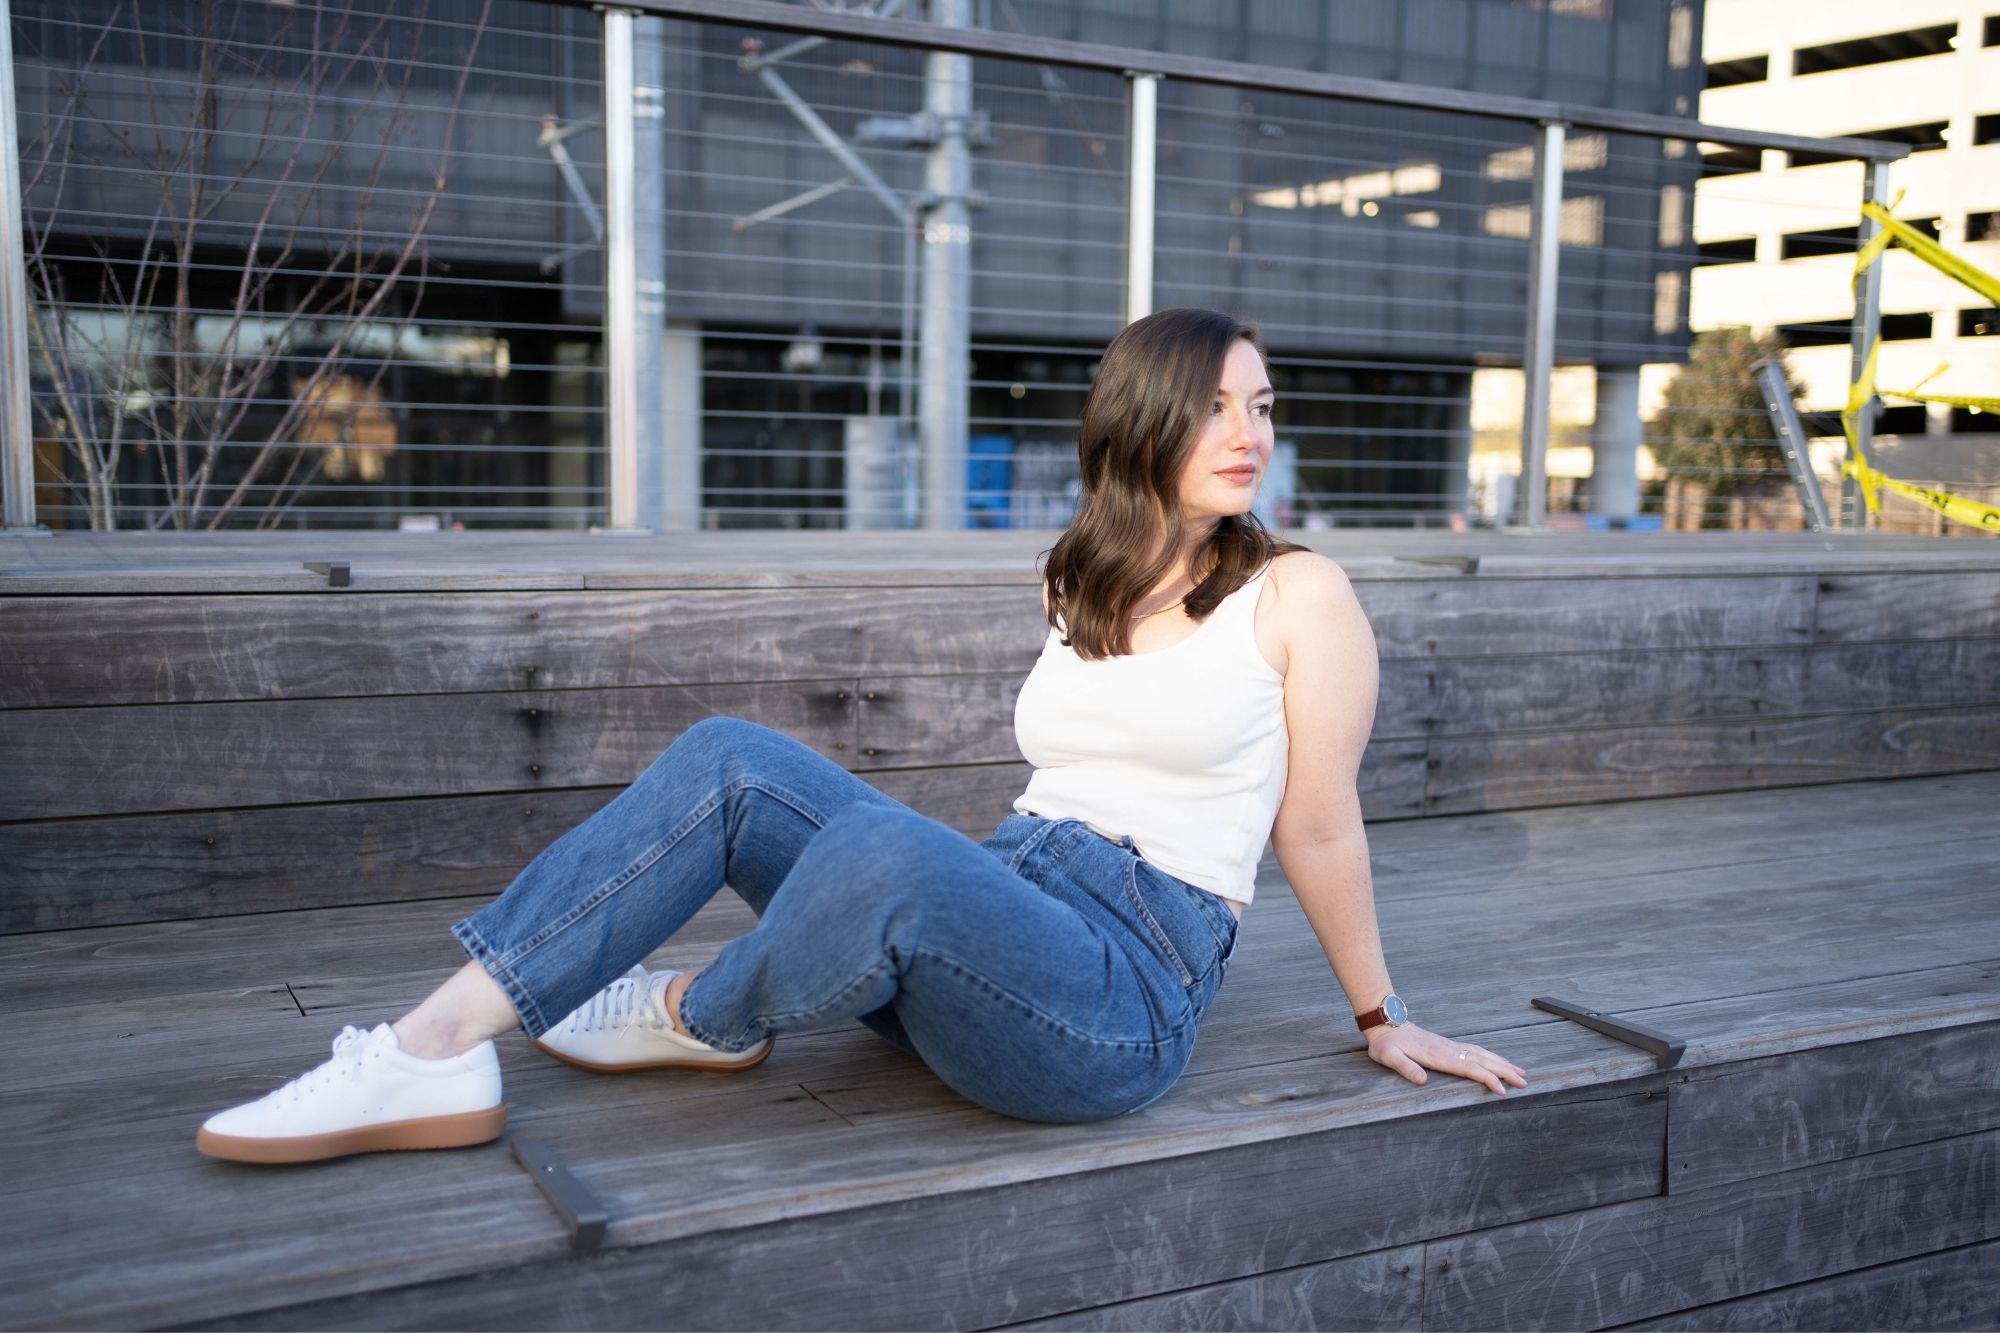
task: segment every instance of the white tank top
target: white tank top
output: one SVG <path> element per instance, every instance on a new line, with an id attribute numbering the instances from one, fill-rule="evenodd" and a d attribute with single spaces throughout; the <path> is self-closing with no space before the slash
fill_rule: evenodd
<path id="1" fill-rule="evenodd" d="M 1283 678 L 1264 658 L 1255 639 L 1255 613 L 1269 565 L 1222 603 L 1186 637 L 1165 648 L 1087 663 L 1061 641 L 1064 630 L 1053 628 L 1016 701 L 1016 743 L 1035 771 L 1013 810 L 1046 818 L 1076 818 L 1113 840 L 1128 833 L 1141 856 L 1176 878 L 1246 905 L 1253 899 L 1255 873 L 1282 798 L 1287 776 L 1288 736 L 1283 707 Z"/>

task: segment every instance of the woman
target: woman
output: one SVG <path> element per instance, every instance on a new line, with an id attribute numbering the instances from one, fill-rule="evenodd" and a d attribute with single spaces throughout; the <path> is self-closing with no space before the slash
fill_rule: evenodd
<path id="1" fill-rule="evenodd" d="M 689 729 L 625 792 L 539 855 L 494 903 L 452 928 L 472 961 L 396 1024 L 342 1032 L 329 1061 L 264 1098 L 210 1117 L 197 1138 L 204 1153 L 237 1161 L 305 1161 L 381 1149 L 462 1146 L 496 1138 L 505 1120 L 492 1038 L 521 1025 L 547 1054 L 590 1070 L 744 1069 L 766 1058 L 775 1036 L 857 1017 L 973 1101 L 1013 1117 L 1056 1122 L 1102 1119 L 1144 1108 L 1176 1082 L 1229 961 L 1267 836 L 1330 961 L 1375 1061 L 1421 1084 L 1427 1069 L 1462 1075 L 1497 1093 L 1526 1079 L 1507 1059 L 1416 1027 L 1393 992 L 1379 942 L 1356 781 L 1376 702 L 1373 636 L 1344 576 L 1329 559 L 1271 537 L 1249 513 L 1273 448 L 1272 390 L 1255 330 L 1215 311 L 1180 309 L 1137 320 L 1110 344 L 1085 405 L 1080 440 L 1083 492 L 1078 516 L 1049 553 L 1043 599 L 1052 632 L 1016 703 L 1016 737 L 1035 770 L 1014 811 L 982 845 L 910 810 L 795 740 L 739 719 L 710 718 Z M 761 918 L 698 974 L 647 973 L 639 964 L 726 882 Z"/>

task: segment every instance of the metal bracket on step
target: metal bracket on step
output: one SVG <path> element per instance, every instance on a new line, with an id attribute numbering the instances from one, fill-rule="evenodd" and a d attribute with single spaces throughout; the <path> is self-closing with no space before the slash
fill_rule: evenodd
<path id="1" fill-rule="evenodd" d="M 304 569 L 325 576 L 329 587 L 350 587 L 351 576 L 349 563 L 340 561 L 310 561 L 304 563 Z"/>
<path id="2" fill-rule="evenodd" d="M 1684 1041 L 1646 1027 L 1610 1017 L 1599 1012 L 1548 997 L 1538 997 L 1530 1000 L 1534 1007 L 1570 1020 L 1654 1055 L 1660 1069 L 1670 1069 L 1677 1065 L 1686 1049 Z"/>
<path id="3" fill-rule="evenodd" d="M 1475 575 L 1479 567 L 1479 557 L 1475 555 L 1453 554 L 1420 556 L 1399 556 L 1394 558 L 1399 562 L 1441 566 L 1455 569 L 1462 575 Z"/>
<path id="4" fill-rule="evenodd" d="M 570 1226 L 572 1251 L 579 1254 L 595 1251 L 602 1243 L 609 1217 L 602 1203 L 557 1160 L 547 1145 L 533 1140 L 511 1139 L 510 1146 L 514 1155 L 556 1210 Z"/>

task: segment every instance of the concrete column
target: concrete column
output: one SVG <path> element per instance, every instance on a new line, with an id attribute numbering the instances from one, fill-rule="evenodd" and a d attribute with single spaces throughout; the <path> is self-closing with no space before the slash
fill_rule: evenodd
<path id="1" fill-rule="evenodd" d="M 1637 452 L 1642 438 L 1638 368 L 1599 366 L 1596 371 L 1596 405 L 1592 431 L 1593 466 L 1591 488 L 1592 512 L 1604 517 L 1611 527 L 1624 528 L 1639 511 Z"/>
<path id="2" fill-rule="evenodd" d="M 663 19 L 640 17 L 633 21 L 633 209 L 634 355 L 638 383 L 634 407 L 634 527 L 656 532 L 668 529 L 668 514 L 681 499 L 666 451 L 672 442 L 673 396 L 679 389 L 668 366 L 666 321 L 671 304 L 667 282 L 664 106 L 666 93 Z M 696 393 L 699 389 L 699 348 L 695 360 Z"/>
<path id="3" fill-rule="evenodd" d="M 0 528 L 9 531 L 36 531 L 37 525 L 26 311 L 28 300 L 21 212 L 21 183 L 17 142 L 10 9 L 6 0 L 0 0 L 0 495 L 4 510 Z"/>
<path id="4" fill-rule="evenodd" d="M 926 56 L 926 110 L 937 119 L 941 134 L 925 160 L 925 187 L 930 203 L 922 225 L 921 386 L 919 400 L 925 498 L 924 528 L 955 531 L 966 526 L 967 439 L 969 410 L 970 232 L 968 198 L 971 186 L 967 132 L 972 110 L 972 60 L 965 56 L 932 52 Z M 931 18 L 944 27 L 965 27 L 971 22 L 971 0 L 930 0 Z"/>
<path id="5" fill-rule="evenodd" d="M 655 451 L 659 489 L 654 501 L 659 520 L 654 531 L 691 531 L 701 527 L 703 438 L 703 338 L 698 325 L 670 324 L 663 329 L 658 393 L 652 398 L 661 433 Z"/>
<path id="6" fill-rule="evenodd" d="M 634 114 L 633 11 L 608 7 L 602 11 L 602 88 L 605 164 L 604 248 L 606 279 L 604 334 L 606 378 L 607 527 L 619 531 L 639 527 L 638 483 L 640 350 L 638 343 Z"/>

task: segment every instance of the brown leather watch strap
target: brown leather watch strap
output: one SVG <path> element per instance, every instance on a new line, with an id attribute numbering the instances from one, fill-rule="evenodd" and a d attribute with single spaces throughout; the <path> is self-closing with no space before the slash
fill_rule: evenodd
<path id="1" fill-rule="evenodd" d="M 1410 1021 L 1407 1008 L 1402 999 L 1392 992 L 1385 996 L 1379 1006 L 1358 1016 L 1356 1020 L 1358 1027 L 1365 1033 L 1377 1025 L 1399 1026 Z"/>

